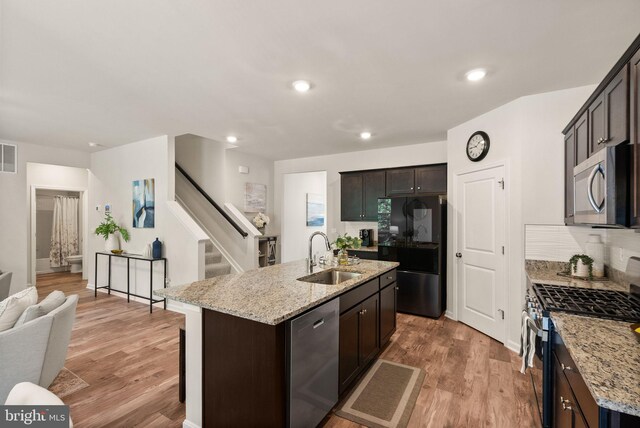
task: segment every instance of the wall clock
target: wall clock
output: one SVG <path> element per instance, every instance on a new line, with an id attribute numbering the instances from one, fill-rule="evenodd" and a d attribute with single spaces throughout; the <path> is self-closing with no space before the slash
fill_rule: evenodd
<path id="1" fill-rule="evenodd" d="M 478 131 L 473 133 L 469 139 L 466 146 L 466 153 L 469 160 L 476 162 L 480 161 L 485 158 L 489 150 L 490 146 L 490 140 L 488 134 L 482 131 Z"/>

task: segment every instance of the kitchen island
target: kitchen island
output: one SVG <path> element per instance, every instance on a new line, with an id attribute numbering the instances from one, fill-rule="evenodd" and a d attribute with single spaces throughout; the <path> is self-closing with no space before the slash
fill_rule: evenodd
<path id="1" fill-rule="evenodd" d="M 292 407 L 300 407 L 306 404 L 290 405 L 300 388 L 314 388 L 322 382 L 322 391 L 329 389 L 336 397 L 355 381 L 375 359 L 395 329 L 395 269 L 398 263 L 364 260 L 354 266 L 335 268 L 314 268 L 314 275 L 310 277 L 305 260 L 301 260 L 240 273 L 222 276 L 156 291 L 156 295 L 186 304 L 187 366 L 186 426 L 296 426 Z M 317 320 L 307 317 L 311 323 L 302 347 L 296 344 L 293 326 L 306 323 L 305 316 L 326 307 L 335 308 L 335 315 L 323 315 Z M 335 369 L 335 376 L 323 376 L 300 383 L 298 378 L 314 365 L 321 370 Z M 327 346 L 314 346 L 312 336 L 326 321 L 325 330 L 334 324 L 333 334 L 324 335 Z M 337 269 L 347 278 L 336 284 L 308 282 L 321 280 Z M 308 390 L 309 395 L 315 395 L 315 390 Z"/>

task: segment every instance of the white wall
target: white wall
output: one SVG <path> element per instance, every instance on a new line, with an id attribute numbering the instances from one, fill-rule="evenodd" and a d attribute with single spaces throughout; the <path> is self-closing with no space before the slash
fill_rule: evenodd
<path id="1" fill-rule="evenodd" d="M 284 209 L 282 215 L 281 247 L 282 251 L 281 258 L 283 263 L 285 262 L 308 258 L 308 239 L 311 234 L 317 231 L 326 232 L 326 198 L 327 174 L 325 170 L 316 172 L 285 174 L 283 183 L 284 187 L 283 198 Z M 307 197 L 308 193 L 320 195 L 325 202 L 325 222 L 323 226 L 306 226 L 306 209 Z M 313 248 L 313 254 L 322 255 L 327 251 L 321 238 L 317 238 Z"/>
<path id="2" fill-rule="evenodd" d="M 168 258 L 168 277 L 172 285 L 180 285 L 198 280 L 200 276 L 198 264 L 203 249 L 200 245 L 199 238 L 173 211 L 182 209 L 173 201 L 174 146 L 173 137 L 162 136 L 94 153 L 91 157 L 91 171 L 89 181 L 90 194 L 88 223 L 90 231 L 101 222 L 104 216 L 104 204 L 111 204 L 113 218 L 129 231 L 131 239 L 128 243 L 122 242 L 122 248 L 131 253 L 141 253 L 146 245 L 152 243 L 157 236 L 163 243 L 163 255 Z M 133 228 L 132 205 L 132 181 L 147 178 L 155 178 L 155 228 L 141 229 Z M 149 295 L 148 263 L 131 261 L 131 277 L 132 291 L 145 296 Z M 126 286 L 126 261 L 113 258 L 112 267 L 112 287 L 123 290 Z M 88 238 L 90 255 L 104 250 L 104 239 L 92 234 Z M 154 288 L 162 287 L 162 265 L 156 262 L 154 272 Z M 99 267 L 98 285 L 106 285 L 106 258 L 102 258 Z M 89 261 L 89 285 L 93 287 L 94 277 L 94 262 Z M 95 210 L 95 206 L 101 206 L 100 212 Z"/>
<path id="3" fill-rule="evenodd" d="M 442 141 L 389 148 L 358 151 L 340 154 L 276 161 L 274 165 L 274 207 L 275 213 L 273 230 L 279 231 L 282 227 L 282 213 L 286 208 L 283 191 L 284 174 L 315 171 L 326 171 L 327 177 L 327 229 L 329 238 L 333 241 L 338 234 L 348 233 L 353 236 L 357 236 L 359 229 L 368 228 L 376 230 L 377 235 L 377 222 L 340 222 L 340 176 L 338 172 L 383 168 L 440 163 L 447 163 L 447 141 Z"/>
<path id="4" fill-rule="evenodd" d="M 575 254 L 586 253 L 586 243 L 589 236 L 593 234 L 599 235 L 605 244 L 605 264 L 624 273 L 630 256 L 640 257 L 640 232 L 629 229 L 598 229 L 582 226 L 548 225 L 526 225 L 525 259 L 530 260 L 543 260 L 567 262 Z"/>
<path id="5" fill-rule="evenodd" d="M 273 174 L 274 162 L 270 160 L 240 152 L 238 149 L 227 149 L 225 155 L 225 180 L 226 202 L 231 203 L 242 212 L 244 212 L 245 190 L 246 183 L 257 183 L 267 185 L 266 215 L 272 216 L 273 212 L 273 197 L 274 193 L 273 182 Z M 245 166 L 249 168 L 249 173 L 245 174 L 239 173 L 238 167 Z M 255 213 L 245 213 L 245 216 L 251 221 L 255 215 Z M 270 226 L 267 226 L 266 233 L 270 233 Z"/>
<path id="6" fill-rule="evenodd" d="M 29 284 L 29 234 L 30 222 L 29 218 L 30 200 L 30 194 L 27 184 L 27 162 L 37 162 L 85 168 L 89 167 L 89 153 L 73 150 L 55 148 L 33 144 L 5 141 L 18 146 L 18 157 L 17 174 L 0 173 L 0 269 L 13 272 L 11 292 L 16 292 L 25 288 Z"/>
<path id="7" fill-rule="evenodd" d="M 562 130 L 596 87 L 592 85 L 583 87 L 523 97 L 473 119 L 448 131 L 448 162 L 449 200 L 448 223 L 448 270 L 447 311 L 449 316 L 457 318 L 455 300 L 457 296 L 453 278 L 456 246 L 453 233 L 453 221 L 456 215 L 456 196 L 452 188 L 455 175 L 492 164 L 501 163 L 506 164 L 507 220 L 506 228 L 508 237 L 506 245 L 508 306 L 505 310 L 507 323 L 506 345 L 515 349 L 519 339 L 519 315 L 524 296 L 524 223 L 546 224 L 560 224 L 563 220 L 564 192 L 564 150 Z M 465 153 L 467 140 L 474 131 L 486 131 L 490 137 L 491 146 L 488 156 L 478 165 L 468 160 Z"/>

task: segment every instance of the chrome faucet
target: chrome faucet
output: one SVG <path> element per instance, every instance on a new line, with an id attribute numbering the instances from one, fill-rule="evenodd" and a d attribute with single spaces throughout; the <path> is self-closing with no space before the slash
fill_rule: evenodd
<path id="1" fill-rule="evenodd" d="M 307 265 L 308 269 L 308 273 L 313 273 L 313 267 L 318 265 L 313 259 L 312 252 L 312 247 L 313 239 L 316 235 L 320 235 L 324 238 L 327 250 L 327 251 L 331 251 L 331 246 L 328 238 L 326 234 L 320 231 L 316 231 L 310 235 L 309 240 L 308 263 Z"/>

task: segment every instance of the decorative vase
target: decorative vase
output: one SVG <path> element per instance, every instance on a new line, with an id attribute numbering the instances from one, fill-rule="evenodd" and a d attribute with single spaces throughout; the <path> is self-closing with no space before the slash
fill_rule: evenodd
<path id="1" fill-rule="evenodd" d="M 341 265 L 348 265 L 348 257 L 349 257 L 347 249 L 341 249 L 338 253 L 338 264 Z"/>
<path id="2" fill-rule="evenodd" d="M 115 233 L 109 235 L 105 242 L 105 250 L 106 252 L 110 252 L 113 250 L 119 250 L 120 248 L 120 243 L 118 235 Z"/>
<path id="3" fill-rule="evenodd" d="M 604 277 L 604 256 L 605 252 L 604 248 L 604 244 L 601 239 L 600 235 L 591 234 L 589 237 L 585 247 L 587 255 L 589 255 L 593 260 L 592 272 L 594 277 Z"/>
<path id="4" fill-rule="evenodd" d="M 156 239 L 152 245 L 153 249 L 152 251 L 154 259 L 158 259 L 162 257 L 162 243 L 157 237 Z"/>
<path id="5" fill-rule="evenodd" d="M 583 278 L 587 278 L 589 275 L 589 266 L 582 261 L 583 260 L 578 260 L 576 263 L 576 269 L 573 273 L 573 275 L 579 277 Z"/>

